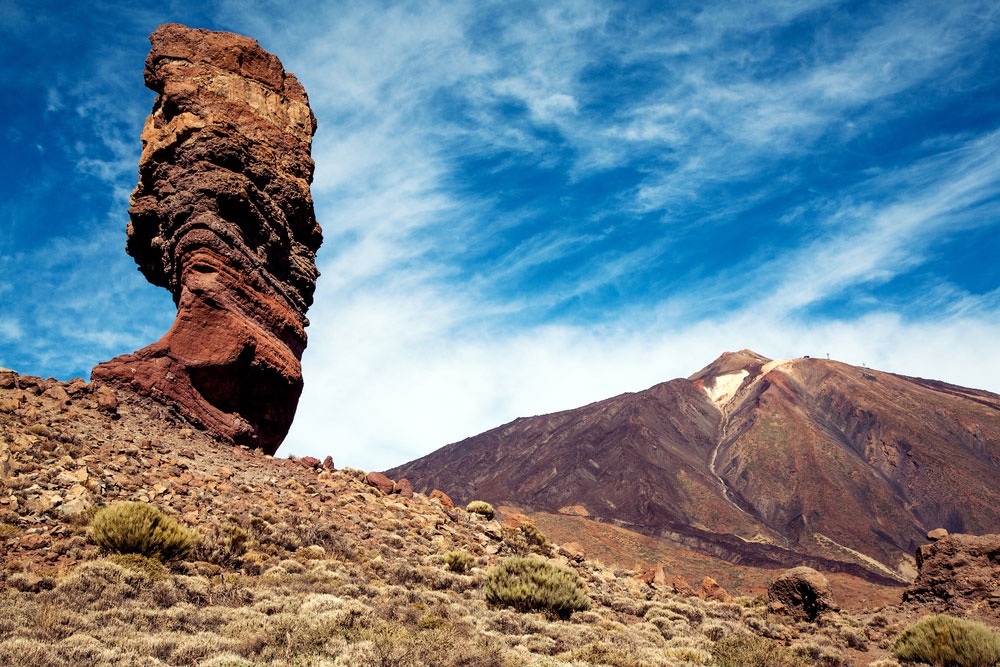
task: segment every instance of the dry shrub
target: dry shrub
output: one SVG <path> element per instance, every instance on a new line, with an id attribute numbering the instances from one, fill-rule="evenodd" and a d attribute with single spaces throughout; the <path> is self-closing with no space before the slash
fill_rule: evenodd
<path id="1" fill-rule="evenodd" d="M 72 609 L 82 609 L 90 607 L 99 610 L 113 609 L 120 606 L 126 601 L 137 597 L 152 584 L 149 576 L 143 572 L 125 568 L 106 560 L 86 562 L 77 567 L 72 573 L 61 580 L 51 593 L 53 601 Z"/>
<path id="2" fill-rule="evenodd" d="M 21 667 L 50 667 L 57 665 L 66 664 L 61 660 L 59 660 L 54 650 L 44 643 L 35 640 L 23 638 L 13 638 L 0 643 L 0 665 L 17 665 Z"/>
<path id="3" fill-rule="evenodd" d="M 574 611 L 585 611 L 591 607 L 584 583 L 575 572 L 540 559 L 539 558 L 509 558 L 490 571 L 485 578 L 483 589 L 487 601 L 492 605 L 511 607 L 521 612 L 538 611 L 563 619 L 568 619 Z"/>
<path id="4" fill-rule="evenodd" d="M 237 654 L 231 653 L 223 653 L 198 663 L 198 667 L 253 667 L 252 663 Z"/>
<path id="5" fill-rule="evenodd" d="M 118 554 L 139 554 L 164 561 L 183 558 L 191 551 L 196 541 L 194 535 L 178 522 L 147 503 L 125 502 L 108 506 L 96 512 L 91 523 L 91 528 L 94 540 L 106 552 Z"/>
<path id="6" fill-rule="evenodd" d="M 69 665 L 86 665 L 117 664 L 115 651 L 105 646 L 95 638 L 85 634 L 77 633 L 65 639 L 54 647 L 59 656 Z"/>
<path id="7" fill-rule="evenodd" d="M 905 629 L 897 638 L 893 647 L 893 654 L 902 662 L 921 662 L 948 667 L 992 667 L 1000 662 L 1000 634 L 981 623 L 944 615 L 934 615 L 922 619 Z"/>
<path id="8" fill-rule="evenodd" d="M 149 577 L 152 580 L 158 580 L 163 576 L 165 569 L 162 562 L 157 558 L 142 555 L 138 553 L 124 553 L 111 555 L 107 560 L 127 569 L 142 573 Z"/>
<path id="9" fill-rule="evenodd" d="M 794 643 L 791 648 L 794 653 L 808 659 L 808 664 L 820 667 L 852 667 L 853 663 L 827 638 L 822 636 L 817 636 L 800 640 Z"/>
<path id="10" fill-rule="evenodd" d="M 777 642 L 753 635 L 746 635 L 740 634 L 723 638 L 716 642 L 710 651 L 717 662 L 718 667 L 810 667 L 815 664 L 805 657 L 797 654 Z"/>
<path id="11" fill-rule="evenodd" d="M 551 544 L 545 535 L 538 527 L 533 524 L 525 522 L 520 525 L 520 530 L 524 537 L 531 551 L 544 555 L 549 555 L 551 550 Z"/>

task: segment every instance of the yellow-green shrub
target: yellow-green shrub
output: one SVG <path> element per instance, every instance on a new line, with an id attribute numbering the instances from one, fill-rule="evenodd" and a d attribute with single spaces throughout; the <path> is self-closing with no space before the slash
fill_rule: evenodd
<path id="1" fill-rule="evenodd" d="M 492 505 L 484 501 L 476 500 L 469 503 L 466 508 L 467 512 L 479 514 L 488 519 L 494 519 L 495 511 Z"/>
<path id="2" fill-rule="evenodd" d="M 921 619 L 904 630 L 896 639 L 893 648 L 894 655 L 902 661 L 927 663 L 944 667 L 992 667 L 1000 663 L 1000 634 L 980 623 L 944 615 L 935 615 Z"/>
<path id="3" fill-rule="evenodd" d="M 91 523 L 91 529 L 94 540 L 105 552 L 121 554 L 138 554 L 164 561 L 186 557 L 196 542 L 192 532 L 151 505 L 137 502 L 124 502 L 103 508 L 95 514 Z"/>
<path id="4" fill-rule="evenodd" d="M 469 571 L 475 564 L 475 557 L 464 551 L 453 551 L 445 554 L 445 560 L 448 570 L 461 574 Z"/>
<path id="5" fill-rule="evenodd" d="M 494 605 L 511 607 L 519 611 L 541 611 L 565 620 L 575 611 L 584 611 L 590 609 L 590 602 L 583 582 L 575 572 L 537 558 L 518 558 L 506 559 L 488 573 L 484 582 L 484 594 L 488 602 Z"/>

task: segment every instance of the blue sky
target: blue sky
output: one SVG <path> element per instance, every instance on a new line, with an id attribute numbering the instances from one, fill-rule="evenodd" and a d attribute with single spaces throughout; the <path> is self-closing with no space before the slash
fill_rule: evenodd
<path id="1" fill-rule="evenodd" d="M 991 2 L 460 2 L 243 2 L 73 3 L 0 1 L 0 196 L 0 365 L 43 376 L 86 377 L 93 364 L 159 339 L 175 313 L 167 291 L 147 285 L 124 250 L 128 195 L 136 181 L 140 129 L 155 96 L 141 84 L 149 32 L 167 20 L 251 35 L 304 83 L 317 116 L 315 206 L 326 235 L 304 366 L 306 387 L 292 431 L 280 453 L 332 455 L 338 465 L 382 470 L 512 419 L 571 407 L 695 372 L 724 351 L 747 347 L 774 358 L 811 354 L 1000 392 L 1000 10 Z"/>

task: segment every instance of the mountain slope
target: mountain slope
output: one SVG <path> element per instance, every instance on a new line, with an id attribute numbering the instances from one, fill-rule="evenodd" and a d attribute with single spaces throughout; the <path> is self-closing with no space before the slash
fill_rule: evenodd
<path id="1" fill-rule="evenodd" d="M 724 355 L 694 375 L 564 412 L 521 419 L 443 448 L 427 456 L 387 472 L 391 477 L 407 477 L 418 490 L 441 488 L 462 502 L 477 498 L 543 511 L 581 514 L 671 539 L 736 562 L 790 564 L 808 557 L 825 569 L 862 568 L 879 575 L 906 578 L 912 575 L 911 554 L 928 529 L 940 527 L 976 533 L 1000 531 L 1000 395 L 818 359 L 771 360 L 746 350 Z"/>

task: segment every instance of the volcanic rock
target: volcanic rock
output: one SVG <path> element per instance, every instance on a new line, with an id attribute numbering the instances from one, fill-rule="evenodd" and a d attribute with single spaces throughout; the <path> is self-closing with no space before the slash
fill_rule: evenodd
<path id="1" fill-rule="evenodd" d="M 413 498 L 414 494 L 413 487 L 409 480 L 403 478 L 394 483 L 393 492 L 398 494 L 402 497 L 407 498 Z"/>
<path id="2" fill-rule="evenodd" d="M 438 500 L 444 508 L 453 508 L 454 504 L 451 498 L 446 494 L 438 489 L 433 489 L 428 496 L 432 500 Z"/>
<path id="3" fill-rule="evenodd" d="M 673 591 L 678 594 L 687 597 L 696 597 L 697 593 L 683 575 L 675 575 L 671 582 L 671 586 Z"/>
<path id="4" fill-rule="evenodd" d="M 927 535 L 927 539 L 932 541 L 936 541 L 948 536 L 950 532 L 943 528 L 937 528 L 932 530 L 928 531 Z"/>
<path id="5" fill-rule="evenodd" d="M 1000 534 L 983 535 L 951 534 L 932 543 L 919 547 L 916 552 L 918 575 L 911 587 L 904 593 L 904 601 L 921 603 L 939 611 L 968 612 L 973 610 L 1000 618 Z"/>
<path id="6" fill-rule="evenodd" d="M 273 453 L 288 432 L 302 388 L 301 356 L 306 344 L 307 312 L 318 277 L 314 256 L 322 241 L 309 190 L 314 165 L 309 152 L 316 123 L 301 83 L 253 39 L 229 33 L 193 29 L 166 23 L 150 36 L 152 47 L 146 62 L 145 84 L 159 94 L 143 129 L 139 182 L 132 195 L 126 248 L 150 283 L 170 289 L 178 309 L 175 323 L 159 341 L 132 354 L 119 356 L 92 369 L 93 380 L 123 385 L 175 407 L 185 418 L 227 440 Z"/>
<path id="7" fill-rule="evenodd" d="M 383 474 L 378 472 L 368 472 L 365 478 L 366 482 L 370 485 L 378 489 L 386 495 L 392 494 L 395 487 L 395 483 Z"/>
<path id="8" fill-rule="evenodd" d="M 773 581 L 768 588 L 768 597 L 772 609 L 813 620 L 824 611 L 836 609 L 830 590 L 828 581 L 824 575 L 814 569 L 802 566 L 790 569 Z"/>
<path id="9" fill-rule="evenodd" d="M 711 577 L 706 576 L 702 582 L 702 597 L 706 600 L 727 603 L 732 600 L 732 596 L 719 584 Z"/>

